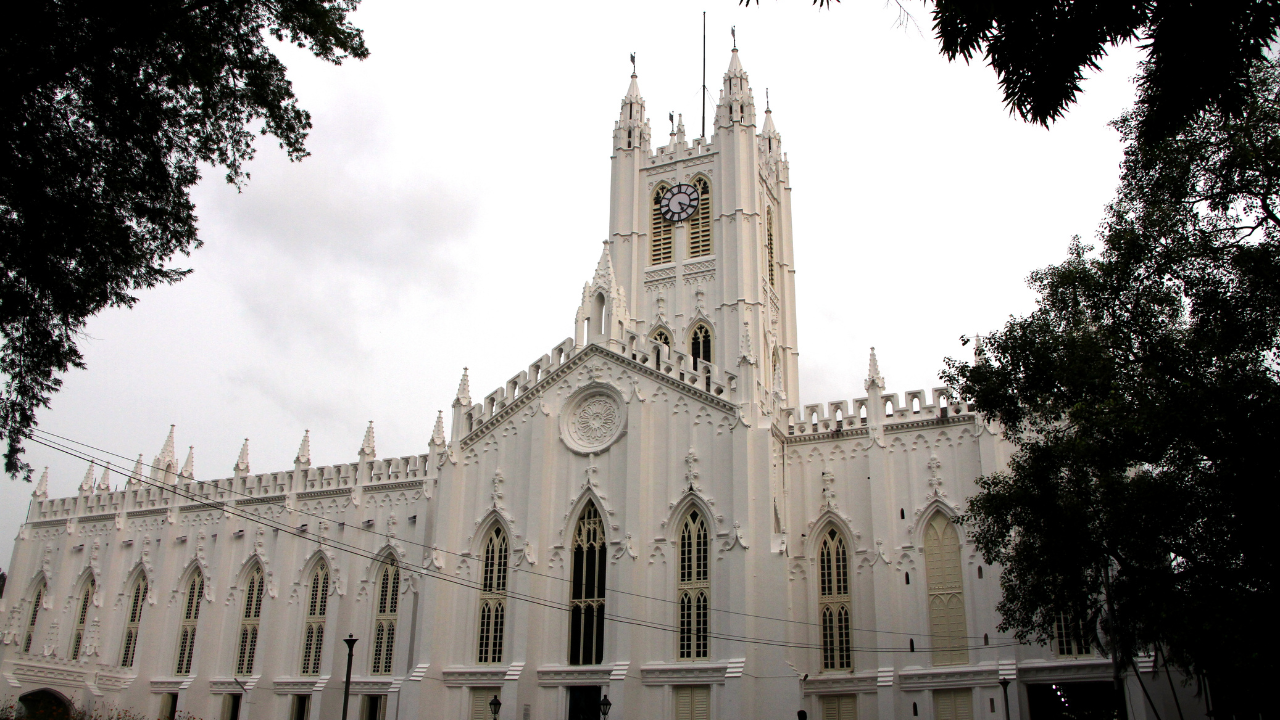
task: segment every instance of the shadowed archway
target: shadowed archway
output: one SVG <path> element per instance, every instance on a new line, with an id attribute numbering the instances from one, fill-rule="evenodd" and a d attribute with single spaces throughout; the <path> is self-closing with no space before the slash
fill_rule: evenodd
<path id="1" fill-rule="evenodd" d="M 30 720 L 69 720 L 71 713 L 72 706 L 69 700 L 61 693 L 45 688 L 22 695 L 19 700 L 24 717 Z"/>

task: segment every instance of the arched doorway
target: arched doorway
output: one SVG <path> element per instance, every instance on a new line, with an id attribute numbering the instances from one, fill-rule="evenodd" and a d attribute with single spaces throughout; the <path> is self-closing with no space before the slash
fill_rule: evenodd
<path id="1" fill-rule="evenodd" d="M 70 701 L 62 694 L 49 689 L 40 689 L 18 697 L 24 713 L 24 717 L 30 720 L 69 720 L 72 707 Z"/>

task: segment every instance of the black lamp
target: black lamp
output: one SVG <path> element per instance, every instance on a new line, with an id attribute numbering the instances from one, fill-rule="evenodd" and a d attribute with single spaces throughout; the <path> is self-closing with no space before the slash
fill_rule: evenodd
<path id="1" fill-rule="evenodd" d="M 502 703 L 500 701 L 497 695 L 495 695 L 488 704 L 490 708 L 494 720 L 497 720 Z"/>
<path id="2" fill-rule="evenodd" d="M 611 708 L 612 704 L 607 695 L 603 695 L 600 704 L 600 711 L 603 718 L 607 719 Z"/>
<path id="3" fill-rule="evenodd" d="M 1000 678 L 998 681 L 1002 688 L 1003 693 L 1005 716 L 1005 720 L 1010 720 L 1010 713 L 1008 692 L 1008 688 L 1011 681 L 1006 678 Z"/>
<path id="4" fill-rule="evenodd" d="M 354 646 L 358 640 L 349 633 L 348 638 L 342 640 L 348 646 L 348 656 L 345 681 L 344 686 L 342 714 L 342 720 L 347 720 L 347 715 L 352 667 Z"/>

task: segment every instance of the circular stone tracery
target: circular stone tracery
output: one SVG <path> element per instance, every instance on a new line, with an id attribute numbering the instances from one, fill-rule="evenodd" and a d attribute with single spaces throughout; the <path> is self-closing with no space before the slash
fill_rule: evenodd
<path id="1" fill-rule="evenodd" d="M 599 452 L 617 440 L 622 434 L 625 417 L 620 397 L 616 391 L 606 386 L 597 386 L 582 390 L 569 400 L 561 417 L 561 437 L 570 449 L 583 454 Z"/>

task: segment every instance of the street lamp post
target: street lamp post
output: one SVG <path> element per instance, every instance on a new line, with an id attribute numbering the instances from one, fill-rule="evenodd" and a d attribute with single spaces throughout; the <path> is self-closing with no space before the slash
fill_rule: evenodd
<path id="1" fill-rule="evenodd" d="M 348 638 L 342 640 L 348 646 L 348 656 L 345 679 L 342 712 L 342 720 L 347 720 L 350 685 L 353 657 L 354 646 L 358 640 L 349 634 Z"/>
<path id="2" fill-rule="evenodd" d="M 600 712 L 602 717 L 607 720 L 612 704 L 607 695 L 604 695 L 600 702 Z"/>
<path id="3" fill-rule="evenodd" d="M 502 704 L 498 696 L 496 694 L 489 703 L 489 706 L 494 720 L 498 720 L 500 709 Z"/>
<path id="4" fill-rule="evenodd" d="M 998 681 L 1002 688 L 1004 701 L 1005 720 L 1010 720 L 1009 698 L 1008 693 L 1008 687 L 1010 684 L 1010 680 L 1006 678 L 1002 678 Z"/>

